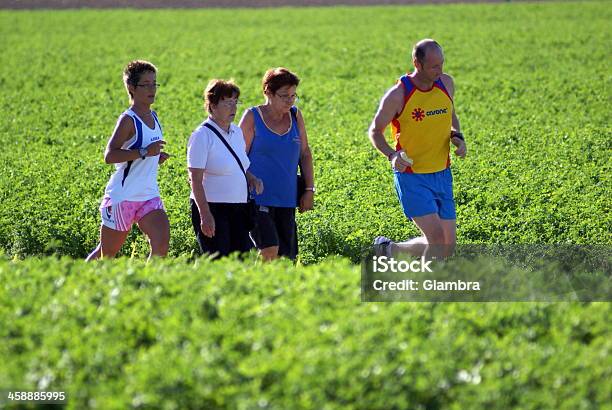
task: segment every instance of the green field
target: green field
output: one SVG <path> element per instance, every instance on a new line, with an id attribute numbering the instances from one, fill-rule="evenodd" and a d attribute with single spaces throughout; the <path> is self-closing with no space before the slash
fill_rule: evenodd
<path id="1" fill-rule="evenodd" d="M 151 60 L 159 66 L 161 87 L 156 104 L 173 159 L 160 172 L 160 185 L 172 225 L 171 254 L 191 253 L 195 247 L 189 216 L 185 153 L 186 139 L 203 118 L 201 93 L 210 77 L 235 78 L 243 91 L 244 108 L 261 102 L 260 80 L 267 67 L 285 65 L 302 76 L 300 105 L 307 122 L 317 176 L 317 209 L 299 219 L 302 259 L 306 264 L 334 253 L 356 258 L 359 250 L 380 233 L 399 239 L 416 233 L 399 210 L 387 161 L 370 146 L 366 132 L 382 93 L 407 69 L 412 43 L 428 35 L 439 40 L 446 50 L 446 69 L 457 83 L 456 107 L 470 146 L 469 160 L 453 162 L 460 242 L 540 243 L 611 243 L 610 160 L 612 141 L 610 130 L 610 10 L 606 3 L 548 4 L 460 5 L 437 7 L 407 7 L 190 11 L 97 11 L 0 13 L 1 102 L 0 141 L 5 147 L 0 184 L 0 246 L 7 254 L 24 256 L 54 253 L 83 258 L 97 241 L 99 218 L 97 208 L 112 167 L 103 163 L 103 150 L 117 118 L 127 105 L 120 72 L 127 61 L 137 57 Z M 146 243 L 135 235 L 137 254 L 146 255 Z M 405 32 L 390 34 L 401 20 Z M 133 253 L 129 242 L 125 253 Z"/>
<path id="2" fill-rule="evenodd" d="M 366 132 L 381 96 L 408 67 L 412 43 L 427 36 L 437 39 L 445 49 L 446 71 L 455 78 L 457 111 L 468 143 L 468 159 L 453 161 L 459 243 L 537 243 L 612 244 L 611 113 L 612 10 L 607 2 L 570 2 L 392 7 L 225 10 L 0 11 L 0 141 L 4 147 L 0 170 L 0 352 L 0 387 L 37 389 L 42 380 L 72 393 L 71 407 L 124 408 L 154 405 L 160 408 L 325 408 L 545 408 L 596 409 L 611 405 L 612 395 L 603 380 L 611 379 L 610 304 L 359 304 L 359 258 L 361 250 L 379 233 L 399 240 L 417 234 L 400 211 L 388 162 L 371 147 Z M 248 263 L 192 261 L 196 246 L 190 222 L 185 153 L 187 138 L 204 117 L 201 94 L 210 77 L 234 78 L 242 90 L 243 109 L 262 101 L 259 82 L 267 67 L 286 65 L 303 79 L 298 90 L 313 152 L 317 185 L 316 210 L 299 217 L 301 267 L 281 262 L 264 267 Z M 84 258 L 97 242 L 99 222 L 98 205 L 113 167 L 103 163 L 103 149 L 119 115 L 128 105 L 120 74 L 127 61 L 137 58 L 149 59 L 159 67 L 156 105 L 172 157 L 159 172 L 160 189 L 171 221 L 171 259 L 155 267 L 141 264 L 149 248 L 139 232 L 132 233 L 122 254 L 138 259 L 88 265 L 68 258 Z"/>

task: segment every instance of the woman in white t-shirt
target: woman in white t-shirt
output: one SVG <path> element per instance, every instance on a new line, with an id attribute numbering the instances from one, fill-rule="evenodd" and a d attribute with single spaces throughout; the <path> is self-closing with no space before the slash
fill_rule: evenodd
<path id="1" fill-rule="evenodd" d="M 210 254 L 216 257 L 226 256 L 233 252 L 246 252 L 253 247 L 248 234 L 252 223 L 248 202 L 250 188 L 259 194 L 263 191 L 263 182 L 247 171 L 250 163 L 245 151 L 245 143 L 241 129 L 232 123 L 235 117 L 240 93 L 238 86 L 231 81 L 214 79 L 210 81 L 204 92 L 204 100 L 208 118 L 194 131 L 189 139 L 187 149 L 187 158 L 191 189 L 190 197 L 192 216 L 192 223 L 201 252 Z"/>
<path id="2" fill-rule="evenodd" d="M 168 158 L 169 154 L 161 151 L 164 144 L 161 126 L 156 113 L 150 109 L 155 100 L 157 87 L 156 78 L 157 68 L 148 61 L 136 60 L 129 63 L 123 73 L 124 84 L 129 95 L 131 105 L 119 118 L 113 134 L 108 142 L 104 158 L 106 163 L 115 165 L 116 170 L 107 184 L 100 208 L 102 223 L 100 231 L 100 242 L 94 251 L 87 257 L 87 261 L 104 257 L 114 257 L 119 251 L 135 222 L 148 239 L 151 247 L 150 256 L 164 256 L 168 253 L 169 239 L 169 222 L 161 200 L 157 180 L 157 167 Z"/>

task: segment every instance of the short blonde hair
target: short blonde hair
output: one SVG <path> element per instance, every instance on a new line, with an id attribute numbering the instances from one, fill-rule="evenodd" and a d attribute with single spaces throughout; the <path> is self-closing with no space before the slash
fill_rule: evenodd
<path id="1" fill-rule="evenodd" d="M 147 61 L 143 60 L 133 60 L 127 64 L 123 72 L 123 81 L 127 91 L 131 98 L 133 96 L 129 90 L 128 85 L 136 86 L 138 84 L 143 73 L 150 72 L 157 73 L 157 68 L 151 63 Z"/>

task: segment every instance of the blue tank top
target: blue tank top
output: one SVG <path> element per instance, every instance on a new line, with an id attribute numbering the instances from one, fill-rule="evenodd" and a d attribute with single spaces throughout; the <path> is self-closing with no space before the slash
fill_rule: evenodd
<path id="1" fill-rule="evenodd" d="M 280 207 L 289 207 L 293 208 L 297 206 L 297 172 L 301 148 L 301 143 L 296 116 L 297 108 L 291 107 L 291 127 L 285 134 L 280 135 L 270 130 L 265 124 L 256 106 L 249 109 L 253 113 L 254 121 L 254 137 L 248 155 L 251 164 L 248 170 L 263 181 L 264 189 L 263 194 L 253 196 L 257 205 Z"/>

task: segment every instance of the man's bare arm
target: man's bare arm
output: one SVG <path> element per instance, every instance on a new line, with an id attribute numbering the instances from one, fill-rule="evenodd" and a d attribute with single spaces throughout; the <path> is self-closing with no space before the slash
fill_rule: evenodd
<path id="1" fill-rule="evenodd" d="M 369 137 L 371 142 L 375 148 L 388 158 L 395 153 L 394 148 L 390 147 L 385 138 L 384 132 L 389 123 L 393 120 L 403 107 L 404 92 L 400 83 L 390 89 L 383 97 L 369 129 Z"/>
<path id="2" fill-rule="evenodd" d="M 460 133 L 460 123 L 455 110 L 454 104 L 453 102 L 452 115 L 451 136 L 451 140 L 452 144 L 456 146 L 455 154 L 461 158 L 464 158 L 467 152 L 467 148 L 464 137 L 452 137 L 452 133 Z M 444 74 L 440 77 L 451 98 L 454 102 L 454 96 L 455 90 L 454 81 L 452 77 L 448 74 Z"/>

